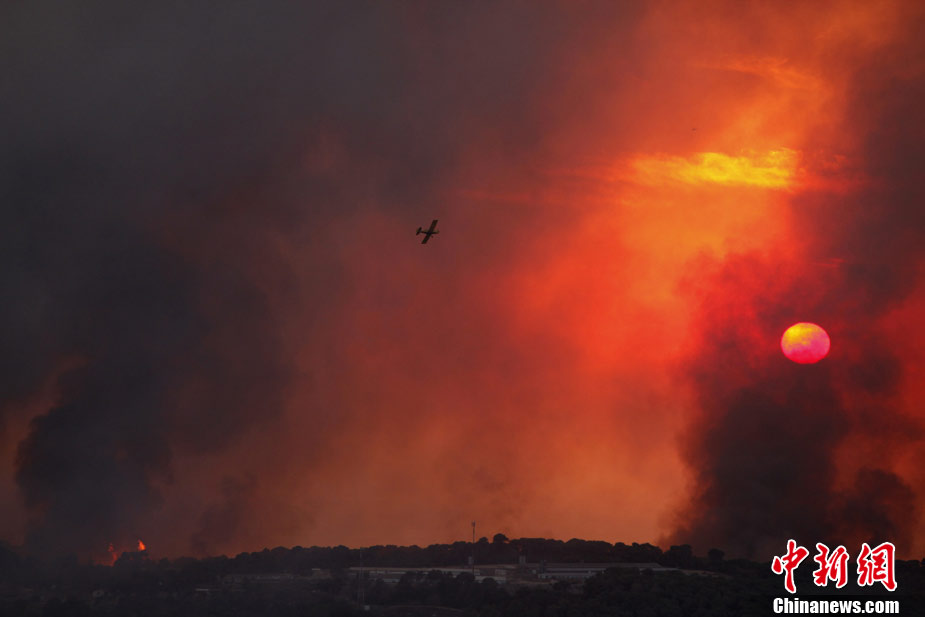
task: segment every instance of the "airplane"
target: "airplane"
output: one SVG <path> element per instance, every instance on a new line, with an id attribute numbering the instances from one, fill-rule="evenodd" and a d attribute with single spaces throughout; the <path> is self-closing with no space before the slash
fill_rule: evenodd
<path id="1" fill-rule="evenodd" d="M 425 238 L 420 242 L 425 245 L 432 235 L 440 233 L 436 230 L 437 220 L 438 219 L 434 219 L 431 224 L 429 229 L 425 230 L 420 226 L 417 230 L 416 235 L 425 234 Z"/>

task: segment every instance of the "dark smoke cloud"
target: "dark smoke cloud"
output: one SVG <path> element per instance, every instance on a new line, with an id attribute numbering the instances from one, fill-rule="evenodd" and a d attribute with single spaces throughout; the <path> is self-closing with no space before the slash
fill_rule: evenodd
<path id="1" fill-rule="evenodd" d="M 242 513 L 247 511 L 247 504 L 256 497 L 255 489 L 257 481 L 253 476 L 241 480 L 230 478 L 226 478 L 222 481 L 221 490 L 223 501 L 212 505 L 205 510 L 200 519 L 201 527 L 191 538 L 191 549 L 198 554 L 216 554 L 215 547 L 232 540 L 240 530 L 243 523 L 242 518 Z"/>
<path id="2" fill-rule="evenodd" d="M 176 478 L 195 471 L 176 467 L 178 453 L 187 461 L 221 451 L 279 417 L 292 376 L 291 348 L 276 319 L 279 305 L 298 305 L 302 322 L 321 331 L 326 316 L 351 287 L 336 256 L 338 228 L 363 208 L 416 216 L 442 194 L 436 188 L 458 161 L 463 142 L 485 126 L 501 127 L 483 135 L 498 158 L 540 142 L 545 120 L 530 101 L 548 87 L 552 54 L 568 48 L 563 32 L 579 32 L 553 4 L 468 5 L 456 3 L 317 2 L 295 5 L 224 2 L 209 6 L 167 2 L 141 8 L 115 2 L 51 3 L 9 3 L 0 10 L 3 74 L 0 86 L 0 191 L 0 278 L 3 288 L 0 414 L 12 414 L 51 381 L 57 381 L 57 405 L 33 419 L 16 455 L 16 480 L 29 512 L 28 545 L 42 551 L 95 555 L 110 542 L 127 546 L 143 535 Z M 216 471 L 202 487 L 201 530 L 192 535 L 193 550 L 217 551 L 259 501 L 252 485 L 223 481 Z M 318 429 L 304 438 L 309 450 L 338 419 L 324 409 L 306 409 Z M 296 246 L 316 264 L 297 279 L 279 245 Z M 591 24 L 618 20 L 623 9 L 601 5 L 581 18 Z"/>
<path id="3" fill-rule="evenodd" d="M 162 490 L 180 470 L 170 464 L 176 448 L 204 452 L 224 447 L 244 431 L 277 415 L 289 376 L 266 295 L 280 291 L 260 286 L 259 271 L 284 269 L 267 246 L 266 232 L 305 222 L 322 229 L 335 208 L 351 208 L 351 190 L 341 178 L 293 176 L 290 162 L 319 130 L 317 117 L 346 130 L 346 149 L 384 157 L 397 137 L 405 141 L 408 169 L 422 176 L 439 167 L 447 148 L 425 153 L 393 125 L 374 131 L 368 100 L 401 97 L 389 54 L 389 17 L 371 5 L 347 9 L 316 3 L 298 10 L 261 10 L 248 3 L 226 3 L 211 9 L 163 5 L 139 12 L 114 2 L 59 6 L 7 5 L 2 21 L 8 71 L 3 90 L 3 260 L 3 384 L 0 402 L 6 410 L 36 391 L 49 376 L 60 370 L 59 405 L 33 420 L 16 458 L 16 478 L 31 516 L 27 544 L 42 551 L 94 554 L 111 542 L 126 545 L 144 533 L 138 522 L 163 501 Z M 407 179 L 389 177 L 393 199 L 408 198 L 414 190 Z M 318 295 L 330 297 L 333 278 L 319 276 Z M 245 509 L 247 499 L 228 500 L 226 485 L 223 507 Z M 242 516 L 209 509 L 205 518 Z"/>
<path id="4" fill-rule="evenodd" d="M 918 62 L 924 49 L 911 24 L 905 34 L 864 61 L 854 73 L 848 110 L 842 128 L 861 136 L 860 166 L 867 185 L 861 190 L 839 196 L 808 194 L 792 198 L 793 215 L 802 237 L 811 239 L 808 261 L 797 264 L 775 255 L 734 255 L 722 263 L 701 262 L 690 276 L 689 294 L 697 306 L 697 329 L 705 334 L 686 368 L 697 393 L 701 415 L 684 439 L 684 453 L 696 479 L 693 499 L 682 509 L 674 540 L 691 542 L 704 551 L 714 545 L 739 555 L 766 558 L 783 551 L 789 537 L 809 546 L 819 541 L 845 544 L 853 554 L 863 542 L 894 541 L 901 552 L 910 550 L 922 496 L 893 464 L 894 454 L 921 447 L 922 419 L 908 416 L 896 396 L 904 376 L 902 361 L 880 335 L 889 311 L 900 305 L 915 287 L 925 244 L 922 202 L 924 183 L 920 167 L 925 157 L 925 114 L 921 105 L 925 82 Z M 783 359 L 775 345 L 785 327 L 804 319 L 822 324 L 833 337 L 831 356 L 818 365 L 798 366 Z M 821 268 L 812 264 L 831 258 L 841 260 L 838 268 Z"/>
<path id="5" fill-rule="evenodd" d="M 374 10 L 352 15 L 320 3 L 289 14 L 255 10 L 246 2 L 192 10 L 164 5 L 138 12 L 112 2 L 71 6 L 7 5 L 2 19 L 8 72 L 3 89 L 3 260 L 3 385 L 0 402 L 7 409 L 31 394 L 63 364 L 76 365 L 60 377 L 59 405 L 34 419 L 16 457 L 16 478 L 31 516 L 27 544 L 43 552 L 96 555 L 110 542 L 126 546 L 145 533 L 138 522 L 163 502 L 162 487 L 181 471 L 170 464 L 176 448 L 207 452 L 226 445 L 242 432 L 277 415 L 288 377 L 279 340 L 256 271 L 282 267 L 269 256 L 262 233 L 303 219 L 302 207 L 314 215 L 349 202 L 338 185 L 306 177 L 300 186 L 286 186 L 273 174 L 302 147 L 312 117 L 354 99 L 351 88 L 387 91 L 388 71 L 364 62 L 369 52 L 329 32 L 350 26 L 369 47 L 383 45 Z M 299 203 L 290 192 L 306 189 L 312 203 Z"/>

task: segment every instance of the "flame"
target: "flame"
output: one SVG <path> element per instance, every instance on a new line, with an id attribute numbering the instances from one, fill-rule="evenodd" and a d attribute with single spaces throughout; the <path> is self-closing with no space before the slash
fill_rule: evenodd
<path id="1" fill-rule="evenodd" d="M 107 558 L 98 560 L 94 557 L 93 561 L 98 564 L 113 566 L 118 560 L 123 551 L 126 550 L 140 552 L 146 552 L 147 548 L 146 544 L 142 540 L 138 539 L 136 545 L 131 549 L 127 549 L 117 548 L 113 542 L 108 543 L 107 552 Z"/>

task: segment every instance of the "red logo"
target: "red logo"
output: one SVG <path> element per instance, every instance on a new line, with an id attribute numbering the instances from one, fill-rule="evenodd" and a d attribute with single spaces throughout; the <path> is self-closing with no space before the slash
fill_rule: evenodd
<path id="1" fill-rule="evenodd" d="M 871 586 L 878 582 L 884 585 L 887 590 L 894 591 L 897 587 L 895 576 L 895 546 L 889 542 L 885 542 L 872 549 L 867 543 L 863 543 L 857 560 L 858 586 Z M 813 573 L 814 584 L 821 587 L 827 585 L 830 580 L 835 581 L 837 589 L 847 585 L 849 555 L 844 546 L 839 546 L 832 552 L 824 543 L 817 543 L 816 548 L 818 552 L 813 560 L 820 566 Z M 793 572 L 810 553 L 807 548 L 797 545 L 796 540 L 790 539 L 787 545 L 787 552 L 783 555 L 774 557 L 770 568 L 776 574 L 785 574 L 785 589 L 792 594 L 796 592 Z"/>
<path id="2" fill-rule="evenodd" d="M 809 551 L 805 547 L 797 546 L 795 540 L 791 539 L 788 542 L 788 548 L 787 552 L 783 557 L 775 556 L 772 565 L 772 571 L 777 574 L 782 574 L 786 571 L 785 584 L 785 588 L 791 593 L 796 593 L 796 588 L 793 576 L 793 572 L 805 558 L 809 555 Z"/>
<path id="3" fill-rule="evenodd" d="M 877 582 L 881 582 L 888 591 L 894 591 L 897 586 L 894 569 L 895 546 L 889 542 L 884 542 L 872 550 L 866 542 L 862 544 L 861 553 L 858 558 L 858 586 L 871 586 Z"/>
<path id="4" fill-rule="evenodd" d="M 847 565 L 849 557 L 848 553 L 844 546 L 838 546 L 829 556 L 829 549 L 825 544 L 817 543 L 816 547 L 819 552 L 814 559 L 820 566 L 814 573 L 814 583 L 818 586 L 826 586 L 829 580 L 836 581 L 836 588 L 842 588 L 847 584 L 848 576 L 848 570 Z"/>

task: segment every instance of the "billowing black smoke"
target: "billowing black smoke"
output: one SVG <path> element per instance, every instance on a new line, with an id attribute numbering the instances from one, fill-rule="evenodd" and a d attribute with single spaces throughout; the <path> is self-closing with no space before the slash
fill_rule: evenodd
<path id="1" fill-rule="evenodd" d="M 793 217 L 803 239 L 811 239 L 808 261 L 796 265 L 776 256 L 734 255 L 722 263 L 701 263 L 691 275 L 690 294 L 703 340 L 687 368 L 703 412 L 684 439 L 684 452 L 695 478 L 694 496 L 681 513 L 675 536 L 705 550 L 715 545 L 734 554 L 765 558 L 784 550 L 789 537 L 811 546 L 816 542 L 845 543 L 851 553 L 863 542 L 893 541 L 900 552 L 909 549 L 921 497 L 894 466 L 894 453 L 917 447 L 923 435 L 922 425 L 897 405 L 897 391 L 903 377 L 902 362 L 878 333 L 889 310 L 898 306 L 915 287 L 925 245 L 925 178 L 920 167 L 925 158 L 925 74 L 909 68 L 925 49 L 910 27 L 910 36 L 866 59 L 855 75 L 845 129 L 863 136 L 862 159 L 850 180 L 862 180 L 865 189 L 836 195 L 808 194 L 792 199 Z M 774 344 L 789 325 L 804 320 L 823 324 L 833 337 L 832 354 L 818 365 L 800 366 L 787 362 Z"/>
<path id="2" fill-rule="evenodd" d="M 166 500 L 171 480 L 191 470 L 177 468 L 178 452 L 188 457 L 219 451 L 249 431 L 280 416 L 293 362 L 273 307 L 296 305 L 309 333 L 346 291 L 336 244 L 359 208 L 386 211 L 416 226 L 433 213 L 447 193 L 434 190 L 458 159 L 465 140 L 489 127 L 492 157 L 527 153 L 546 129 L 530 101 L 548 87 L 553 55 L 572 49 L 564 35 L 586 39 L 590 34 L 556 5 L 356 2 L 266 3 L 230 1 L 207 6 L 165 1 L 145 8 L 116 2 L 7 3 L 0 11 L 3 68 L 0 80 L 0 252 L 2 341 L 0 419 L 21 408 L 40 391 L 55 390 L 56 405 L 35 417 L 16 455 L 16 478 L 29 512 L 28 544 L 44 551 L 90 555 L 146 537 L 141 523 Z M 220 551 L 255 499 L 251 476 L 228 478 L 213 470 L 190 547 L 200 552 Z M 601 40 L 610 41 L 625 9 L 604 2 L 580 16 Z M 319 418 L 317 432 L 337 419 L 332 410 L 306 408 L 302 415 Z M 313 261 L 295 278 L 284 247 Z M 323 437 L 307 433 L 304 447 Z M 497 224 L 485 233 L 506 234 Z"/>
<path id="3" fill-rule="evenodd" d="M 260 271 L 285 272 L 267 237 L 283 238 L 290 228 L 306 229 L 300 239 L 311 241 L 336 207 L 351 203 L 341 181 L 292 170 L 307 146 L 319 135 L 318 116 L 327 112 L 335 126 L 354 114 L 336 115 L 353 88 L 375 90 L 389 79 L 382 67 L 364 65 L 369 54 L 335 35 L 340 25 L 366 32 L 368 45 L 381 46 L 377 17 L 371 9 L 357 17 L 328 3 L 290 11 L 261 11 L 244 2 L 199 9 L 163 4 L 141 11 L 116 3 L 6 5 L 0 18 L 5 58 L 0 113 L 4 143 L 0 157 L 2 332 L 0 407 L 9 414 L 52 380 L 58 404 L 33 420 L 16 454 L 16 478 L 30 515 L 27 545 L 47 553 L 105 554 L 107 545 L 130 546 L 145 533 L 138 522 L 162 503 L 164 487 L 185 470 L 173 466 L 175 451 L 207 452 L 222 448 L 242 432 L 278 416 L 290 373 L 267 296 L 286 293 L 261 280 Z M 324 272 L 317 280 L 319 297 L 336 293 L 336 272 Z"/>

